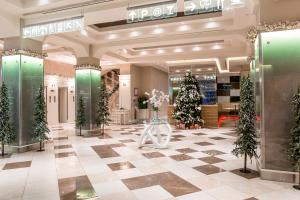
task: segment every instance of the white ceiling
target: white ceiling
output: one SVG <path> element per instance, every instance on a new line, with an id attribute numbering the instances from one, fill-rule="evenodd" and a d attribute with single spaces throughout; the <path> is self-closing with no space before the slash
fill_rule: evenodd
<path id="1" fill-rule="evenodd" d="M 181 64 L 186 66 L 197 61 L 202 64 L 207 60 L 212 59 L 218 59 L 220 64 L 221 69 L 226 71 L 226 58 L 233 57 L 246 57 L 252 55 L 252 50 L 246 40 L 246 33 L 249 27 L 257 23 L 257 6 L 254 0 L 246 0 L 246 6 L 223 11 L 221 15 L 217 14 L 208 14 L 173 18 L 168 20 L 159 20 L 150 22 L 108 27 L 99 29 L 92 24 L 123 20 L 126 20 L 126 9 L 128 5 L 135 5 L 149 3 L 149 1 L 143 0 L 130 1 L 126 0 L 116 0 L 104 3 L 98 3 L 101 1 L 81 0 L 4 0 L 0 2 L 0 12 L 2 7 L 7 5 L 12 20 L 15 17 L 23 18 L 25 24 L 55 19 L 60 16 L 72 16 L 84 13 L 86 27 L 83 31 L 53 35 L 42 38 L 38 38 L 44 42 L 44 51 L 49 53 L 49 58 L 75 64 L 76 58 L 90 55 L 101 58 L 101 64 L 111 68 L 120 63 L 131 63 L 142 66 L 154 66 L 163 70 L 167 71 L 169 67 L 173 65 L 171 61 L 184 61 Z M 52 13 L 51 9 L 60 9 L 63 8 L 67 10 Z M 75 7 L 79 3 L 90 3 L 79 8 Z M 247 63 L 246 59 L 242 59 L 238 65 L 243 65 Z M 5 37 L 9 34 L 0 32 L 0 37 Z M 42 12 L 51 12 L 50 14 L 42 14 Z M 75 9 L 69 9 L 72 5 Z M 214 67 L 218 67 L 215 61 Z M 0 14 L 0 25 L 2 23 Z M 97 4 L 90 5 L 92 2 Z M 183 0 L 177 1 L 183 3 Z"/>

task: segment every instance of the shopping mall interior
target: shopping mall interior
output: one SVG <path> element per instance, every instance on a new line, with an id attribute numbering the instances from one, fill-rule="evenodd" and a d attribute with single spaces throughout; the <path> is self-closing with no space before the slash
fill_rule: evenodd
<path id="1" fill-rule="evenodd" d="M 296 0 L 0 0 L 0 140 L 1 145 L 0 168 L 0 200 L 70 200 L 83 199 L 118 200 L 300 200 L 300 194 L 300 46 L 300 2 Z"/>

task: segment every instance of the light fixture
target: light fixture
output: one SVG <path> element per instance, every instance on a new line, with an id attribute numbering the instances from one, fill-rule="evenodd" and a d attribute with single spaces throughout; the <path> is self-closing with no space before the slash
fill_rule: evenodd
<path id="1" fill-rule="evenodd" d="M 177 53 L 183 52 L 182 48 L 178 48 L 174 49 L 174 52 Z"/>
<path id="2" fill-rule="evenodd" d="M 180 73 L 180 70 L 177 70 L 174 72 L 179 73 Z"/>
<path id="3" fill-rule="evenodd" d="M 127 49 L 122 49 L 122 52 L 126 54 L 128 53 Z"/>
<path id="4" fill-rule="evenodd" d="M 198 70 L 195 70 L 199 72 L 203 70 L 201 69 L 197 69 Z"/>
<path id="5" fill-rule="evenodd" d="M 119 36 L 116 34 L 109 34 L 108 39 L 113 40 L 111 39 L 115 39 Z"/>
<path id="6" fill-rule="evenodd" d="M 177 30 L 182 32 L 187 31 L 191 29 L 190 26 L 186 25 L 183 25 L 179 26 Z"/>
<path id="7" fill-rule="evenodd" d="M 43 48 L 46 49 L 50 46 L 47 44 L 43 44 Z"/>
<path id="8" fill-rule="evenodd" d="M 186 72 L 190 72 L 191 70 L 190 69 L 186 69 Z"/>
<path id="9" fill-rule="evenodd" d="M 166 52 L 162 49 L 160 49 L 155 52 L 158 54 L 162 54 Z"/>
<path id="10" fill-rule="evenodd" d="M 223 48 L 220 46 L 222 45 L 216 44 L 214 45 L 213 45 L 211 49 L 216 50 Z"/>
<path id="11" fill-rule="evenodd" d="M 149 53 L 147 51 L 144 51 L 140 52 L 140 55 L 147 55 Z"/>
<path id="12" fill-rule="evenodd" d="M 205 24 L 205 28 L 209 28 L 207 29 L 212 28 L 216 28 L 220 26 L 219 23 L 215 22 L 209 22 Z"/>
<path id="13" fill-rule="evenodd" d="M 209 68 L 206 70 L 211 71 L 213 70 L 213 68 Z"/>
<path id="14" fill-rule="evenodd" d="M 158 27 L 159 28 L 155 28 L 152 33 L 155 34 L 160 34 L 164 32 L 164 30 L 163 29 Z"/>
<path id="15" fill-rule="evenodd" d="M 196 47 L 193 47 L 192 51 L 200 51 L 202 48 L 198 46 L 194 46 Z"/>
<path id="16" fill-rule="evenodd" d="M 86 30 L 85 29 L 81 29 L 83 30 L 80 30 L 81 35 L 86 36 L 88 36 L 88 34 Z"/>
<path id="17" fill-rule="evenodd" d="M 130 37 L 136 37 L 140 36 L 140 32 L 138 31 L 133 31 L 130 33 Z"/>

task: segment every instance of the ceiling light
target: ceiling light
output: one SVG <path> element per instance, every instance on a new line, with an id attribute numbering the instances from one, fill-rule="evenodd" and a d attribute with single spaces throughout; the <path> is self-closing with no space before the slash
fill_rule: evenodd
<path id="1" fill-rule="evenodd" d="M 84 29 L 83 29 L 80 31 L 81 35 L 86 36 L 88 36 L 88 34 L 86 30 Z"/>
<path id="2" fill-rule="evenodd" d="M 209 68 L 206 70 L 211 71 L 213 70 L 213 68 Z"/>
<path id="3" fill-rule="evenodd" d="M 161 49 L 160 49 L 156 51 L 157 54 L 161 54 L 165 53 L 165 51 Z"/>
<path id="4" fill-rule="evenodd" d="M 174 71 L 177 73 L 178 73 L 181 71 L 179 70 Z"/>
<path id="5" fill-rule="evenodd" d="M 140 36 L 140 32 L 136 31 L 134 31 L 130 33 L 131 38 L 132 37 L 136 37 Z"/>
<path id="6" fill-rule="evenodd" d="M 190 72 L 192 70 L 188 69 L 187 68 L 186 72 Z"/>
<path id="7" fill-rule="evenodd" d="M 184 51 L 180 48 L 177 48 L 173 50 L 175 51 L 173 52 L 178 53 L 182 52 Z"/>
<path id="8" fill-rule="evenodd" d="M 198 46 L 195 47 L 194 46 L 192 50 L 195 51 L 200 51 L 202 48 Z"/>
<path id="9" fill-rule="evenodd" d="M 47 44 L 43 44 L 43 48 L 46 49 L 50 46 Z M 0 46 L 1 46 L 1 45 L 0 44 Z"/>
<path id="10" fill-rule="evenodd" d="M 122 49 L 122 52 L 126 54 L 128 53 L 127 49 Z"/>
<path id="11" fill-rule="evenodd" d="M 197 69 L 198 70 L 195 70 L 199 72 L 203 70 L 201 69 Z"/>
<path id="12" fill-rule="evenodd" d="M 220 24 L 216 22 L 209 22 L 205 24 L 205 28 L 216 28 L 220 26 Z"/>
<path id="13" fill-rule="evenodd" d="M 147 55 L 149 53 L 147 51 L 143 51 L 139 54 L 142 55 Z"/>
<path id="14" fill-rule="evenodd" d="M 180 26 L 179 26 L 177 30 L 182 32 L 190 30 L 190 26 L 186 25 L 182 25 Z"/>
<path id="15" fill-rule="evenodd" d="M 115 39 L 119 36 L 115 34 L 110 34 L 108 37 L 108 39 L 113 40 L 111 39 Z"/>
<path id="16" fill-rule="evenodd" d="M 213 50 L 217 50 L 222 48 L 221 45 L 217 44 L 213 45 L 212 48 Z"/>
<path id="17" fill-rule="evenodd" d="M 155 28 L 152 33 L 155 34 L 160 34 L 164 32 L 165 31 L 161 28 Z"/>

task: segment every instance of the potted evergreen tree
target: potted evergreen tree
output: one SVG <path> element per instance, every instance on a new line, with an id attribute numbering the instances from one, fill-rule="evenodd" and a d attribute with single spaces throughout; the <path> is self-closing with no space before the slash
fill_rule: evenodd
<path id="1" fill-rule="evenodd" d="M 34 112 L 33 132 L 32 136 L 32 140 L 35 141 L 39 142 L 40 146 L 39 151 L 44 151 L 43 147 L 43 143 L 44 141 L 49 139 L 47 135 L 48 132 L 49 134 L 49 130 L 47 126 L 46 115 L 46 111 L 44 95 L 44 89 L 42 84 L 39 88 L 39 89 L 35 98 L 34 105 L 35 105 Z"/>
<path id="2" fill-rule="evenodd" d="M 76 118 L 76 127 L 79 128 L 80 131 L 79 136 L 82 136 L 82 127 L 85 126 L 87 120 L 85 114 L 85 108 L 83 98 L 81 95 L 79 98 L 77 113 Z"/>
<path id="3" fill-rule="evenodd" d="M 12 128 L 10 117 L 9 101 L 8 94 L 8 90 L 4 82 L 2 84 L 0 92 L 0 132 L 1 150 L 2 148 L 1 156 L 4 157 L 5 155 L 5 144 L 11 144 L 15 139 L 16 135 Z"/>
<path id="4" fill-rule="evenodd" d="M 235 156 L 239 157 L 240 156 L 244 156 L 244 168 L 239 171 L 246 173 L 251 173 L 251 171 L 247 169 L 247 158 L 248 156 L 251 160 L 254 156 L 256 159 L 258 156 L 256 151 L 258 145 L 256 131 L 256 120 L 255 103 L 254 90 L 254 86 L 249 76 L 245 77 L 241 80 L 241 88 L 240 99 L 241 97 L 239 116 L 240 118 L 238 122 L 237 129 L 239 135 L 235 143 L 235 147 L 232 152 Z"/>
<path id="5" fill-rule="evenodd" d="M 185 128 L 189 128 L 192 126 L 197 125 L 201 125 L 205 122 L 201 119 L 201 95 L 198 89 L 198 82 L 194 76 L 193 77 L 191 73 L 187 73 L 184 77 L 183 81 L 182 81 L 179 89 L 178 94 L 175 100 L 175 108 L 173 116 L 174 119 L 177 120 L 185 126 Z"/>
<path id="6" fill-rule="evenodd" d="M 104 136 L 104 126 L 107 125 L 110 120 L 109 117 L 110 113 L 109 112 L 109 99 L 111 95 L 107 90 L 105 83 L 102 83 L 100 88 L 98 101 L 97 106 L 97 113 L 96 122 L 97 126 L 100 126 L 101 132 Z"/>
<path id="7" fill-rule="evenodd" d="M 292 186 L 296 189 L 300 190 L 300 89 L 298 89 L 297 93 L 293 96 L 291 104 L 292 104 L 292 108 L 294 119 L 293 126 L 291 130 L 291 136 L 288 154 L 289 158 L 293 163 L 295 170 L 299 172 L 299 185 Z"/>

